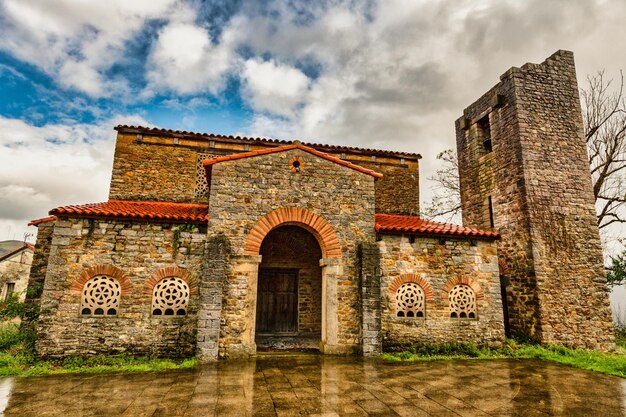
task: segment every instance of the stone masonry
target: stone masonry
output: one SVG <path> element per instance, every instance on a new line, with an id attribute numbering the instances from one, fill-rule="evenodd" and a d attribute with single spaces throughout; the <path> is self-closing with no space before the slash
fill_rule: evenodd
<path id="1" fill-rule="evenodd" d="M 319 346 L 320 353 L 374 355 L 419 344 L 462 342 L 499 347 L 507 330 L 542 342 L 607 350 L 615 347 L 589 172 L 572 54 L 561 50 L 541 64 L 529 64 L 507 71 L 496 86 L 465 110 L 456 124 L 464 227 L 419 218 L 419 154 L 187 132 L 118 125 L 109 201 L 53 209 L 49 217 L 31 222 L 39 228 L 29 286 L 44 286 L 28 302 L 40 302 L 41 316 L 36 324 L 38 353 L 45 357 L 118 353 L 176 357 L 196 356 L 200 362 L 254 356 L 258 346 L 272 348 L 273 338 L 298 337 Z M 173 307 L 173 294 L 184 294 L 185 308 Z M 285 327 L 271 327 L 278 316 Z"/>
<path id="2" fill-rule="evenodd" d="M 127 126 L 117 126 L 118 133 L 110 189 L 109 199 L 184 202 L 206 202 L 208 198 L 207 194 L 195 193 L 198 187 L 197 180 L 202 181 L 202 175 L 197 175 L 200 168 L 197 163 L 199 156 L 205 159 L 274 147 L 288 143 L 281 141 L 167 131 L 140 129 Z M 357 164 L 384 174 L 382 178 L 375 183 L 375 189 L 378 212 L 411 215 L 419 215 L 419 163 L 420 155 L 400 152 L 369 150 L 345 147 L 322 145 L 309 145 L 314 148 L 341 159 Z"/>
<path id="3" fill-rule="evenodd" d="M 474 343 L 496 347 L 500 345 L 504 337 L 504 325 L 500 291 L 496 244 L 492 241 L 457 239 L 415 238 L 412 244 L 408 236 L 394 235 L 385 235 L 378 243 L 381 255 L 382 275 L 381 287 L 383 344 L 386 349 L 404 348 L 414 344 L 428 344 L 458 342 Z M 411 277 L 426 290 L 426 305 L 424 317 L 396 317 L 394 282 L 405 277 Z M 464 282 L 464 278 L 468 279 L 475 290 L 477 301 L 477 319 L 451 318 L 447 289 L 451 283 Z"/>
<path id="4" fill-rule="evenodd" d="M 359 317 L 357 273 L 355 266 L 359 242 L 375 241 L 372 226 L 374 219 L 374 177 L 342 166 L 298 149 L 286 151 L 220 163 L 213 166 L 211 174 L 211 203 L 209 207 L 209 233 L 223 234 L 228 240 L 234 257 L 228 268 L 225 294 L 231 286 L 242 290 L 237 297 L 224 302 L 222 314 L 223 325 L 220 340 L 220 355 L 229 357 L 247 355 L 254 352 L 254 333 L 252 316 L 255 312 L 256 282 L 259 261 L 246 257 L 260 254 L 246 252 L 246 243 L 256 223 L 269 214 L 285 207 L 294 209 L 301 208 L 324 219 L 337 235 L 339 255 L 332 265 L 322 267 L 327 273 L 331 270 L 338 274 L 326 274 L 324 280 L 334 288 L 328 288 L 334 295 L 325 294 L 326 306 L 330 309 L 323 315 L 329 319 L 325 327 L 327 334 L 321 336 L 327 350 L 354 352 L 359 345 Z M 300 172 L 293 172 L 289 164 L 294 157 L 302 160 Z M 323 249 L 322 257 L 330 257 L 330 252 Z"/>
<path id="5" fill-rule="evenodd" d="M 576 347 L 610 349 L 614 347 L 611 318 L 598 229 L 596 225 L 594 201 L 584 136 L 573 54 L 566 51 L 559 51 L 540 64 L 527 64 L 520 68 L 512 68 L 501 76 L 501 82 L 468 108 L 456 124 L 464 224 L 485 229 L 493 228 L 504 236 L 499 247 L 502 275 L 508 280 L 507 297 L 511 332 L 544 342 Z M 484 146 L 485 137 L 490 134 L 491 146 Z"/>
<path id="6" fill-rule="evenodd" d="M 198 305 L 198 280 L 205 248 L 206 231 L 195 225 L 180 233 L 179 247 L 175 257 L 173 248 L 174 230 L 181 226 L 174 224 L 156 224 L 69 218 L 60 218 L 55 222 L 38 326 L 37 352 L 46 357 L 56 357 L 100 353 L 124 353 L 140 355 L 185 357 L 195 354 Z M 84 271 L 98 266 L 111 267 L 123 272 L 122 291 L 119 313 L 113 317 L 80 316 L 80 286 L 73 290 Z M 191 275 L 189 308 L 186 316 L 151 316 L 151 278 L 161 270 L 173 266 L 183 269 Z"/>

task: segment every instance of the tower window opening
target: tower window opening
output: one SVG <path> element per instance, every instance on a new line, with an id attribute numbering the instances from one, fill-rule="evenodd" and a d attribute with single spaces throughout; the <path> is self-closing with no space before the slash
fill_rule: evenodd
<path id="1" fill-rule="evenodd" d="M 481 132 L 482 140 L 483 147 L 486 152 L 492 152 L 492 143 L 489 114 L 478 121 L 478 126 Z"/>
<path id="2" fill-rule="evenodd" d="M 494 222 L 493 205 L 492 198 L 490 195 L 488 198 L 489 222 L 490 226 L 493 229 L 495 226 Z"/>

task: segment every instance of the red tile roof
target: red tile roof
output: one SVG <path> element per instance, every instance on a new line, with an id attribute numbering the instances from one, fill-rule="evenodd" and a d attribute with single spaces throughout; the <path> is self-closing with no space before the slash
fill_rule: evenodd
<path id="1" fill-rule="evenodd" d="M 231 155 L 205 160 L 203 162 L 204 168 L 209 167 L 217 163 L 262 155 L 286 151 L 294 149 L 298 149 L 317 156 L 335 163 L 378 178 L 382 178 L 383 174 L 374 171 L 335 157 L 298 143 L 278 147 L 259 150 Z"/>
<path id="2" fill-rule="evenodd" d="M 68 206 L 56 208 L 50 211 L 49 214 L 58 216 L 63 215 L 93 218 L 112 218 L 132 220 L 138 219 L 145 220 L 154 220 L 172 222 L 200 223 L 208 221 L 208 205 L 204 204 L 171 203 L 167 202 L 152 202 L 134 201 L 110 200 L 106 202 Z"/>
<path id="3" fill-rule="evenodd" d="M 56 216 L 62 215 L 92 218 L 113 218 L 127 220 L 148 220 L 172 222 L 200 223 L 208 221 L 208 205 L 180 203 L 111 200 L 107 202 L 60 207 L 50 211 L 51 217 L 32 221 L 31 224 L 38 224 L 56 219 Z M 428 236 L 447 236 L 484 239 L 500 239 L 500 235 L 496 232 L 488 231 L 451 224 L 431 221 L 415 216 L 408 216 L 385 214 L 375 214 L 375 232 L 406 233 Z"/>
<path id="4" fill-rule="evenodd" d="M 408 216 L 385 214 L 375 214 L 375 228 L 376 232 L 402 232 L 433 236 L 452 236 L 465 237 L 500 240 L 500 236 L 497 232 L 488 231 L 451 224 L 431 221 L 415 216 Z"/>
<path id="5" fill-rule="evenodd" d="M 40 224 L 50 222 L 56 220 L 56 216 L 51 216 L 47 217 L 38 219 L 32 220 L 28 223 L 28 226 L 37 226 Z"/>
<path id="6" fill-rule="evenodd" d="M 178 130 L 166 129 L 154 127 L 149 127 L 130 125 L 118 125 L 114 129 L 119 132 L 144 134 L 158 136 L 169 136 L 196 139 L 204 139 L 208 140 L 215 139 L 230 142 L 239 142 L 251 144 L 265 144 L 278 146 L 291 143 L 291 141 L 267 138 L 225 135 Z M 304 145 L 328 152 L 350 152 L 381 156 L 392 156 L 415 160 L 422 158 L 420 154 L 416 153 L 365 148 L 324 144 L 310 143 L 304 143 Z"/>

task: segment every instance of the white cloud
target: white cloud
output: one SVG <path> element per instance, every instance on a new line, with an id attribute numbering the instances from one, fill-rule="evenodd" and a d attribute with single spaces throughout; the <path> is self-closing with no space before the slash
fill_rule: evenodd
<path id="1" fill-rule="evenodd" d="M 153 46 L 148 61 L 148 67 L 147 78 L 149 82 L 147 92 L 151 93 L 157 90 L 167 90 L 182 94 L 194 94 L 200 92 L 209 92 L 216 95 L 223 88 L 226 74 L 233 64 L 234 54 L 228 42 L 224 41 L 215 45 L 207 30 L 192 23 L 173 22 L 164 27 L 159 34 L 157 41 Z"/>
<path id="2" fill-rule="evenodd" d="M 19 59 L 36 66 L 59 81 L 61 85 L 75 89 L 94 97 L 108 96 L 124 93 L 129 87 L 127 83 L 118 79 L 109 79 L 103 75 L 113 64 L 122 60 L 127 42 L 135 37 L 150 19 L 171 18 L 179 13 L 188 13 L 185 8 L 175 7 L 177 0 L 143 0 L 135 1 L 117 0 L 85 2 L 78 2 L 70 0 L 31 0 L 27 2 L 16 0 L 0 0 L 0 49 L 8 52 Z"/>
<path id="3" fill-rule="evenodd" d="M 95 96 L 114 94 L 126 88 L 124 80 L 106 78 L 106 70 L 123 58 L 124 44 L 138 36 L 154 37 L 144 69 L 148 83 L 143 98 L 174 92 L 184 97 L 169 98 L 163 104 L 192 113 L 186 117 L 185 126 L 202 125 L 202 112 L 190 101 L 217 94 L 218 101 L 229 77 L 241 80 L 241 94 L 255 112 L 238 133 L 410 151 L 422 153 L 421 172 L 423 179 L 436 169 L 436 153 L 454 145 L 453 122 L 468 105 L 499 80 L 499 76 L 511 66 L 519 66 L 527 62 L 540 62 L 559 48 L 575 51 L 580 79 L 604 67 L 615 76 L 619 68 L 626 68 L 625 41 L 622 30 L 626 7 L 624 0 L 601 0 L 584 2 L 531 0 L 523 2 L 512 0 L 475 1 L 469 0 L 426 1 L 422 0 L 353 1 L 316 2 L 287 0 L 264 2 L 243 2 L 240 10 L 215 29 L 215 21 L 202 21 L 198 8 L 211 3 L 162 0 L 92 2 L 0 0 L 0 48 L 47 71 L 63 84 Z M 161 19 L 165 24 L 155 35 L 141 32 L 150 19 Z M 47 125 L 45 131 L 62 138 L 68 129 Z M 428 198 L 430 193 L 426 181 L 422 181 L 422 195 Z M 311 68 L 310 79 L 299 68 Z"/>
<path id="4" fill-rule="evenodd" d="M 244 82 L 243 94 L 255 110 L 262 112 L 266 111 L 278 115 L 288 116 L 293 115 L 295 107 L 306 99 L 305 95 L 308 89 L 309 81 L 308 77 L 298 69 L 285 65 L 277 64 L 273 61 L 264 62 L 258 59 L 252 59 L 245 62 L 244 69 L 242 75 Z"/>
<path id="5" fill-rule="evenodd" d="M 50 124 L 39 127 L 31 125 L 21 120 L 0 116 L 0 232 L 8 238 L 21 237 L 29 220 L 46 216 L 49 210 L 58 206 L 103 201 L 107 199 L 110 179 L 115 141 L 115 131 L 111 128 L 118 123 L 137 124 L 148 124 L 142 117 L 132 116 L 118 116 L 94 125 L 82 124 Z"/>

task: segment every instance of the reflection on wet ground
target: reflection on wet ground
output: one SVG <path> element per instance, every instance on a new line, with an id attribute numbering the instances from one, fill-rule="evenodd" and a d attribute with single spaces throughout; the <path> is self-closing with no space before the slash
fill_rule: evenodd
<path id="1" fill-rule="evenodd" d="M 263 355 L 248 361 L 225 361 L 191 370 L 172 372 L 18 378 L 0 380 L 0 406 L 7 416 L 215 416 L 296 416 L 300 415 L 345 416 L 626 416 L 626 380 L 535 360 L 451 361 L 404 364 L 362 359 L 300 354 L 296 355 Z"/>

